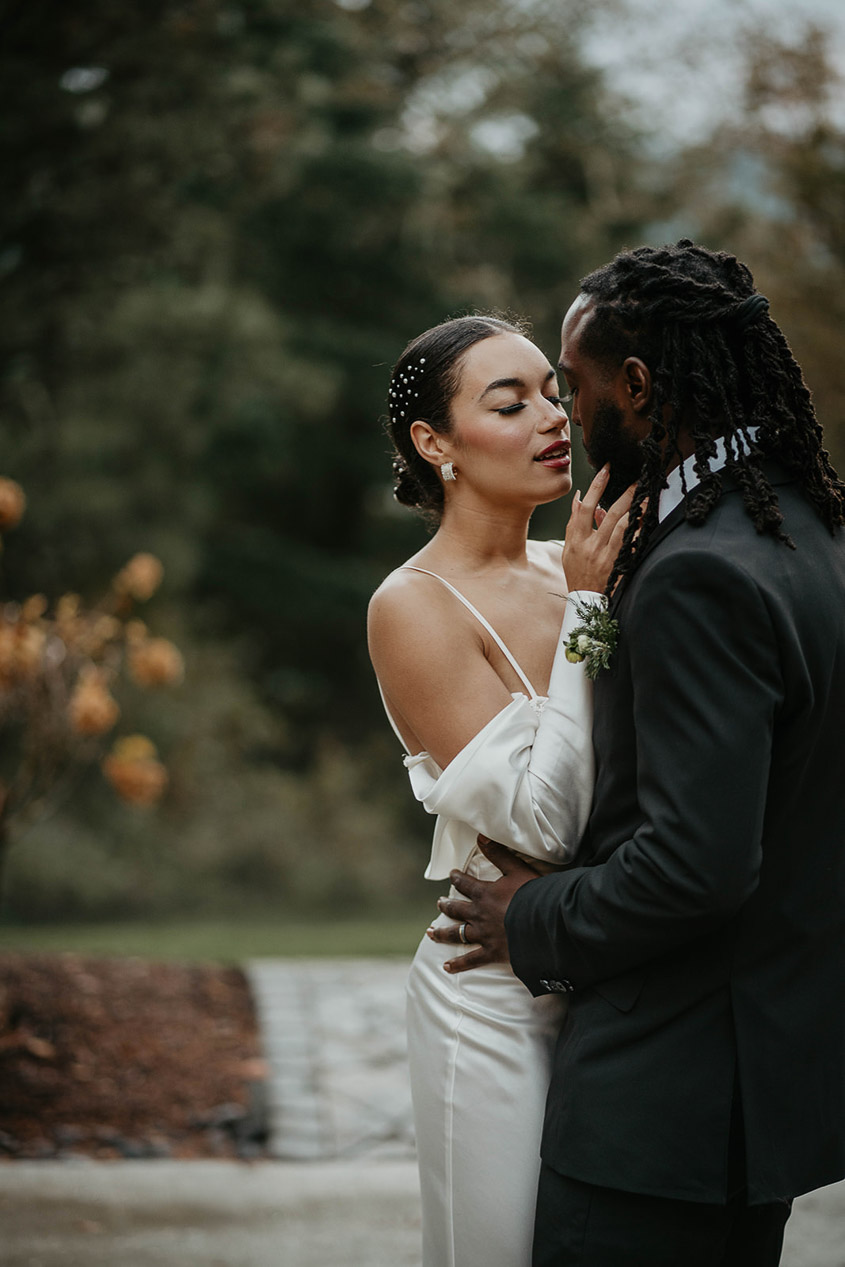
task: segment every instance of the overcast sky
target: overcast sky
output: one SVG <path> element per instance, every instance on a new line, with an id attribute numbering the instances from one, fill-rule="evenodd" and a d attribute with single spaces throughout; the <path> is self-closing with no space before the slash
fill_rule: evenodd
<path id="1" fill-rule="evenodd" d="M 638 102 L 649 125 L 669 143 L 695 141 L 717 118 L 735 111 L 741 81 L 735 37 L 743 24 L 764 25 L 771 32 L 791 39 L 810 20 L 831 30 L 830 52 L 835 63 L 845 74 L 845 0 L 628 0 L 629 18 L 598 22 L 587 49 L 592 59 L 608 71 L 610 82 Z M 845 98 L 839 103 L 845 120 Z"/>

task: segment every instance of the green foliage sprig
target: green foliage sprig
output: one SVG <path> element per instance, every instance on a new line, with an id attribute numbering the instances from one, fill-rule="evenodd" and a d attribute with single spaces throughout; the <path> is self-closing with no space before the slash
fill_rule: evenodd
<path id="1" fill-rule="evenodd" d="M 603 669 L 607 669 L 618 642 L 619 624 L 615 619 L 611 618 L 605 606 L 590 602 L 576 602 L 576 611 L 582 622 L 571 633 L 564 647 L 566 659 L 573 663 L 584 663 L 587 677 L 594 681 Z"/>

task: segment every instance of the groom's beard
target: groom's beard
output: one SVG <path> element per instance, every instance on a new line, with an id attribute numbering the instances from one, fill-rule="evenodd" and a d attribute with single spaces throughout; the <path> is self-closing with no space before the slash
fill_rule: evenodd
<path id="1" fill-rule="evenodd" d="M 610 463 L 610 474 L 608 484 L 600 500 L 602 506 L 607 509 L 624 493 L 628 486 L 638 482 L 642 469 L 643 457 L 639 442 L 624 430 L 624 415 L 620 407 L 611 400 L 599 400 L 596 405 L 588 452 L 589 463 L 598 471 L 606 463 Z"/>

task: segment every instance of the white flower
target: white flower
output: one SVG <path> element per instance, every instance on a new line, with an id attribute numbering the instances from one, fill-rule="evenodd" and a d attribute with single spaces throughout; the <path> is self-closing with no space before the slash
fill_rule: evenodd
<path id="1" fill-rule="evenodd" d="M 608 668 L 617 644 L 619 623 L 610 617 L 603 603 L 576 603 L 576 612 L 583 623 L 573 630 L 564 646 L 566 659 L 572 663 L 584 663 L 586 676 L 594 681 L 602 669 Z"/>

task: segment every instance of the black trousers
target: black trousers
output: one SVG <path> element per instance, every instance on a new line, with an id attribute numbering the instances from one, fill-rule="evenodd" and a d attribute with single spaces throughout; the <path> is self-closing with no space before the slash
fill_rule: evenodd
<path id="1" fill-rule="evenodd" d="M 712 1205 L 622 1192 L 567 1178 L 543 1164 L 539 1184 L 533 1267 L 776 1267 L 780 1260 L 785 1225 L 792 1207 L 786 1202 L 748 1207 L 743 1191 L 725 1205 Z"/>

